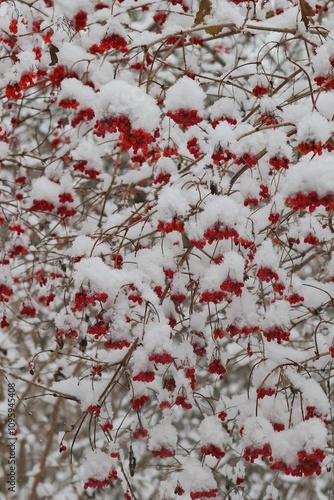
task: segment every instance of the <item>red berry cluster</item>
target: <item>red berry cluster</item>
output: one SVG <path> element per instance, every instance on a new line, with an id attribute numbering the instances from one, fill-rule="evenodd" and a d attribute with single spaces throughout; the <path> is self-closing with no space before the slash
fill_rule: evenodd
<path id="1" fill-rule="evenodd" d="M 108 478 L 101 480 L 93 478 L 89 478 L 85 483 L 84 485 L 84 489 L 86 490 L 90 487 L 91 488 L 101 488 L 105 486 L 109 486 L 112 479 L 117 480 L 118 478 L 117 471 L 115 470 L 111 470 L 108 475 Z"/>
<path id="2" fill-rule="evenodd" d="M 305 450 L 301 450 L 297 453 L 298 461 L 298 465 L 294 468 L 285 464 L 286 463 L 282 461 L 278 461 L 273 463 L 270 468 L 272 470 L 276 470 L 283 471 L 287 475 L 291 475 L 295 477 L 310 476 L 314 474 L 319 475 L 321 474 L 321 463 L 326 457 L 324 451 L 318 448 L 311 453 L 307 453 Z"/>
<path id="3" fill-rule="evenodd" d="M 185 377 L 189 379 L 190 381 L 190 386 L 192 390 L 195 390 L 196 379 L 195 368 L 191 367 L 185 367 L 184 370 Z"/>
<path id="4" fill-rule="evenodd" d="M 279 345 L 283 341 L 289 341 L 290 337 L 290 332 L 285 330 L 279 326 L 275 326 L 266 331 L 263 331 L 263 335 L 267 340 L 269 342 L 273 340 L 276 340 Z"/>
<path id="5" fill-rule="evenodd" d="M 167 222 L 160 220 L 158 222 L 157 231 L 168 233 L 175 231 L 182 233 L 184 232 L 184 223 L 182 218 L 180 217 L 174 217 L 171 222 Z"/>
<path id="6" fill-rule="evenodd" d="M 216 290 L 218 291 L 204 291 L 201 295 L 199 301 L 199 303 L 207 302 L 211 302 L 215 304 L 217 304 L 221 302 L 225 299 L 226 295 L 227 294 L 220 290 Z"/>
<path id="7" fill-rule="evenodd" d="M 74 299 L 74 303 L 70 309 L 74 312 L 80 312 L 86 307 L 90 304 L 90 305 L 95 306 L 96 302 L 100 302 L 105 303 L 108 298 L 108 294 L 104 292 L 99 292 L 91 293 L 84 289 L 76 293 Z"/>
<path id="8" fill-rule="evenodd" d="M 187 142 L 187 148 L 189 152 L 193 155 L 195 159 L 198 159 L 201 155 L 202 154 L 198 143 L 198 139 L 195 137 L 193 138 Z"/>
<path id="9" fill-rule="evenodd" d="M 329 353 L 331 354 L 331 358 L 334 358 L 334 347 L 332 346 L 330 347 L 329 348 Z"/>
<path id="10" fill-rule="evenodd" d="M 85 108 L 80 110 L 72 120 L 71 122 L 71 126 L 74 127 L 78 125 L 79 123 L 92 120 L 95 116 L 95 111 L 91 108 Z"/>
<path id="11" fill-rule="evenodd" d="M 98 321 L 93 325 L 92 325 L 88 328 L 88 332 L 90 335 L 94 335 L 94 339 L 98 341 L 100 337 L 107 334 L 109 329 L 109 324 L 102 321 Z"/>
<path id="12" fill-rule="evenodd" d="M 246 335 L 246 336 L 250 335 L 259 331 L 259 326 L 238 326 L 233 324 L 226 326 L 226 329 L 229 333 L 231 338 L 232 338 L 237 335 Z"/>
<path id="13" fill-rule="evenodd" d="M 95 415 L 99 415 L 100 413 L 100 407 L 97 405 L 90 405 L 87 409 L 86 411 L 90 413 L 94 413 Z"/>
<path id="14" fill-rule="evenodd" d="M 209 244 L 211 244 L 215 241 L 220 240 L 231 238 L 238 238 L 238 234 L 236 230 L 234 228 L 230 228 L 219 223 L 219 222 L 214 225 L 214 226 L 209 228 L 205 231 L 203 236 L 207 240 Z"/>
<path id="15" fill-rule="evenodd" d="M 31 317 L 35 317 L 37 312 L 35 307 L 24 304 L 23 304 L 20 310 L 20 314 L 26 316 Z"/>
<path id="16" fill-rule="evenodd" d="M 203 118 L 199 116 L 197 110 L 189 110 L 181 108 L 177 111 L 173 112 L 169 111 L 165 114 L 169 117 L 183 128 L 185 129 L 191 126 L 196 125 L 201 122 Z"/>
<path id="17" fill-rule="evenodd" d="M 268 217 L 268 219 L 272 224 L 276 224 L 279 220 L 280 218 L 280 214 L 276 212 L 277 213 L 270 213 Z"/>
<path id="18" fill-rule="evenodd" d="M 171 300 L 175 303 L 178 304 L 180 304 L 185 301 L 186 297 L 186 295 L 181 293 L 174 293 L 170 295 Z"/>
<path id="19" fill-rule="evenodd" d="M 221 379 L 223 378 L 222 375 L 224 375 L 226 373 L 226 369 L 223 365 L 220 359 L 212 359 L 209 364 L 208 369 L 209 373 L 212 374 L 219 374 Z"/>
<path id="20" fill-rule="evenodd" d="M 248 446 L 245 449 L 243 454 L 243 458 L 247 461 L 253 463 L 256 459 L 260 457 L 264 461 L 267 457 L 271 462 L 272 456 L 272 452 L 271 447 L 269 443 L 265 443 L 262 448 L 255 448 Z"/>
<path id="21" fill-rule="evenodd" d="M 213 120 L 211 124 L 214 129 L 216 128 L 218 124 L 225 121 L 230 124 L 232 125 L 236 125 L 237 124 L 237 120 L 231 117 L 224 115 L 218 119 Z"/>
<path id="22" fill-rule="evenodd" d="M 268 93 L 268 89 L 267 88 L 262 86 L 262 85 L 257 84 L 253 89 L 252 92 L 255 97 L 262 97 L 262 96 L 267 94 Z M 240 3 L 246 0 L 238 0 L 236 1 L 234 0 L 234 3 Z"/>
<path id="23" fill-rule="evenodd" d="M 328 425 L 328 420 L 318 411 L 317 410 L 315 406 L 308 406 L 306 407 L 306 411 L 305 420 L 307 420 L 313 418 L 318 418 L 322 420 L 325 424 L 326 425 Z"/>
<path id="24" fill-rule="evenodd" d="M 28 249 L 22 245 L 17 245 L 9 249 L 7 253 L 10 258 L 12 258 L 19 255 L 24 255 L 28 254 Z"/>
<path id="25" fill-rule="evenodd" d="M 268 283 L 273 280 L 279 280 L 279 277 L 277 273 L 268 267 L 261 267 L 257 272 L 257 276 L 259 279 L 260 280 Z"/>
<path id="26" fill-rule="evenodd" d="M 40 200 L 35 199 L 34 198 L 32 207 L 30 209 L 31 212 L 36 211 L 48 212 L 52 212 L 53 211 L 55 207 L 54 204 L 51 203 L 44 199 Z"/>
<path id="27" fill-rule="evenodd" d="M 285 201 L 287 205 L 291 206 L 293 210 L 304 210 L 308 208 L 311 213 L 315 211 L 319 206 L 324 206 L 327 212 L 334 210 L 334 195 L 327 195 L 320 198 L 316 191 L 311 192 L 306 194 L 301 192 L 296 193 L 293 197 L 288 197 Z"/>
<path id="28" fill-rule="evenodd" d="M 113 425 L 111 421 L 109 420 L 108 420 L 103 424 L 101 424 L 101 428 L 103 432 L 108 432 L 106 431 L 111 430 L 113 429 Z"/>
<path id="29" fill-rule="evenodd" d="M 130 399 L 130 401 L 133 410 L 139 410 L 142 406 L 146 405 L 145 404 L 148 400 L 148 396 L 144 395 L 136 397 Z"/>
<path id="30" fill-rule="evenodd" d="M 117 349 L 122 350 L 120 349 L 126 348 L 130 346 L 130 342 L 129 342 L 126 340 L 114 340 L 110 339 L 104 343 L 104 347 L 107 349 Z"/>
<path id="31" fill-rule="evenodd" d="M 288 170 L 290 162 L 289 159 L 284 156 L 281 156 L 277 155 L 273 157 L 272 156 L 269 160 L 269 164 L 276 170 L 278 170 L 281 168 Z"/>
<path id="32" fill-rule="evenodd" d="M 319 243 L 319 239 L 314 235 L 313 234 L 309 234 L 304 238 L 304 242 L 313 245 L 317 245 Z"/>
<path id="33" fill-rule="evenodd" d="M 92 54 L 98 54 L 102 55 L 111 50 L 111 49 L 118 50 L 123 53 L 128 52 L 126 40 L 122 36 L 115 34 L 104 37 L 99 44 L 95 44 L 90 47 L 89 52 Z"/>
<path id="34" fill-rule="evenodd" d="M 242 288 L 244 287 L 244 283 L 235 281 L 228 279 L 223 282 L 220 286 L 220 288 L 223 292 L 232 294 L 233 292 L 236 296 L 240 296 L 242 293 Z"/>
<path id="35" fill-rule="evenodd" d="M 282 423 L 273 423 L 273 428 L 276 432 L 280 432 L 284 430 L 285 430 L 285 425 Z"/>
<path id="36" fill-rule="evenodd" d="M 222 411 L 218 413 L 218 418 L 223 422 L 225 421 L 227 417 L 227 413 L 224 411 Z"/>
<path id="37" fill-rule="evenodd" d="M 211 156 L 212 160 L 215 165 L 219 165 L 221 161 L 222 162 L 227 162 L 232 159 L 234 160 L 236 159 L 236 155 L 228 149 L 219 147 L 215 151 Z"/>
<path id="38" fill-rule="evenodd" d="M 322 142 L 320 141 L 316 142 L 314 140 L 306 142 L 305 142 L 298 144 L 298 150 L 299 150 L 301 154 L 306 155 L 309 153 L 313 153 L 315 154 L 322 155 Z"/>
<path id="39" fill-rule="evenodd" d="M 195 491 L 190 493 L 191 500 L 194 500 L 204 498 L 216 498 L 217 492 L 218 494 L 218 489 L 214 488 L 216 489 L 205 490 L 199 491 Z"/>
<path id="40" fill-rule="evenodd" d="M 175 454 L 176 453 L 174 449 L 171 449 L 166 447 L 162 447 L 159 449 L 153 450 L 151 451 L 153 456 L 156 457 L 164 458 L 173 457 Z"/>
<path id="41" fill-rule="evenodd" d="M 323 87 L 327 90 L 334 90 L 334 75 L 330 74 L 329 74 L 325 76 L 318 76 L 314 78 L 315 83 L 319 86 Z"/>
<path id="42" fill-rule="evenodd" d="M 241 157 L 237 158 L 236 163 L 238 165 L 243 165 L 243 164 L 251 168 L 256 165 L 258 161 L 256 155 L 245 152 Z"/>
<path id="43" fill-rule="evenodd" d="M 79 106 L 80 104 L 77 100 L 73 99 L 63 99 L 59 101 L 58 105 L 59 107 L 63 107 L 65 109 L 72 109 L 76 110 Z"/>
<path id="44" fill-rule="evenodd" d="M 139 381 L 148 383 L 152 382 L 155 378 L 155 372 L 151 371 L 140 371 L 134 376 L 133 377 L 133 381 Z"/>
<path id="45" fill-rule="evenodd" d="M 294 293 L 290 295 L 286 297 L 285 296 L 285 300 L 289 302 L 289 303 L 293 305 L 294 304 L 305 301 L 304 300 L 304 297 L 300 296 L 298 293 Z"/>
<path id="46" fill-rule="evenodd" d="M 192 408 L 192 404 L 189 402 L 186 391 L 184 387 L 182 387 L 179 392 L 175 400 L 175 404 L 176 406 L 180 406 L 185 409 L 190 409 Z"/>
<path id="47" fill-rule="evenodd" d="M 262 124 L 266 126 L 270 126 L 277 125 L 279 122 L 277 118 L 274 113 L 275 112 L 263 112 L 260 117 L 260 120 Z"/>
<path id="48" fill-rule="evenodd" d="M 219 447 L 214 445 L 215 444 L 208 444 L 210 445 L 202 446 L 201 449 L 201 453 L 205 455 L 211 455 L 216 458 L 219 459 L 224 457 L 225 456 L 225 452 L 220 448 Z"/>
<path id="49" fill-rule="evenodd" d="M 261 387 L 256 390 L 258 399 L 262 399 L 266 396 L 273 396 L 275 393 L 276 392 L 275 389 L 271 388 Z"/>
<path id="50" fill-rule="evenodd" d="M 68 76 L 66 71 L 64 67 L 62 65 L 58 65 L 53 68 L 53 70 L 49 73 L 48 77 L 52 85 L 52 87 L 59 87 L 62 81 L 63 80 Z"/>
<path id="51" fill-rule="evenodd" d="M 0 322 L 0 326 L 1 328 L 5 328 L 9 326 L 10 326 L 10 324 L 7 319 L 7 316 L 5 315 L 4 314 Z"/>
<path id="52" fill-rule="evenodd" d="M 84 29 L 86 27 L 87 23 L 87 13 L 83 11 L 80 11 L 75 15 L 73 24 L 74 26 L 75 31 L 77 31 L 77 32 Z"/>
<path id="53" fill-rule="evenodd" d="M 153 353 L 150 355 L 149 356 L 149 361 L 151 361 L 157 364 L 170 364 L 174 361 L 173 360 L 172 356 L 168 353 L 164 352 L 165 353 Z"/>
<path id="54" fill-rule="evenodd" d="M 169 181 L 171 177 L 171 174 L 165 174 L 161 172 L 162 173 L 159 173 L 157 177 L 152 181 L 152 185 L 159 184 L 167 184 Z"/>
<path id="55" fill-rule="evenodd" d="M 138 425 L 134 431 L 133 430 L 133 434 L 132 434 L 134 439 L 145 438 L 149 435 L 148 430 L 143 428 L 142 425 Z"/>

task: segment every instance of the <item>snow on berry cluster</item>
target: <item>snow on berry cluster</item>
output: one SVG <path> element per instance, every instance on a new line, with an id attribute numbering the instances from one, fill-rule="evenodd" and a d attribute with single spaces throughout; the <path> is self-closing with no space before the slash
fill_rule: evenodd
<path id="1" fill-rule="evenodd" d="M 284 476 L 292 476 L 302 491 L 305 477 L 314 476 L 315 491 L 331 487 L 324 473 L 330 459 L 327 438 L 333 431 L 329 403 L 334 346 L 333 310 L 334 280 L 333 238 L 334 184 L 334 73 L 333 13 L 326 1 L 260 3 L 241 0 L 136 2 L 131 0 L 36 0 L 32 2 L 0 2 L 0 74 L 3 88 L 0 110 L 0 239 L 0 357 L 5 379 L 15 378 L 17 396 L 26 406 L 17 412 L 18 445 L 32 460 L 17 471 L 23 497 L 81 495 L 80 490 L 104 498 L 224 498 L 230 495 L 256 497 L 263 476 L 287 497 Z M 45 474 L 45 485 L 37 484 Z"/>

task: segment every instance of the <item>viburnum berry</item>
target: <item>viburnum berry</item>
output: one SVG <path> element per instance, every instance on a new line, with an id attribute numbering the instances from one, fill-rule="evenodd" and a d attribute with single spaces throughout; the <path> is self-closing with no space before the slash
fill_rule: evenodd
<path id="1" fill-rule="evenodd" d="M 153 362 L 157 364 L 170 364 L 173 362 L 173 358 L 172 357 L 169 353 L 164 352 L 160 353 L 153 353 L 148 356 L 149 361 Z"/>
<path id="2" fill-rule="evenodd" d="M 274 395 L 276 391 L 272 388 L 262 387 L 256 390 L 258 399 L 262 399 L 266 396 L 270 396 Z"/>
<path id="3" fill-rule="evenodd" d="M 261 85 L 257 84 L 253 89 L 252 92 L 255 97 L 261 97 L 264 95 L 268 93 L 268 88 L 265 87 Z M 239 0 L 239 2 L 243 1 L 244 0 Z"/>
<path id="4" fill-rule="evenodd" d="M 176 406 L 180 406 L 185 409 L 191 409 L 192 407 L 192 405 L 188 399 L 186 389 L 183 387 L 182 386 L 175 400 L 175 404 Z"/>
<path id="5" fill-rule="evenodd" d="M 118 478 L 117 471 L 113 469 L 109 472 L 108 477 L 108 478 L 101 480 L 100 479 L 90 478 L 85 482 L 84 486 L 84 490 L 86 490 L 89 488 L 101 488 L 105 486 L 110 486 L 110 482 L 112 479 L 117 480 Z"/>
<path id="6" fill-rule="evenodd" d="M 37 313 L 36 309 L 35 307 L 28 304 L 23 303 L 23 304 L 20 310 L 20 314 L 24 316 L 33 317 L 35 317 Z"/>
<path id="7" fill-rule="evenodd" d="M 191 126 L 197 125 L 198 123 L 202 122 L 203 118 L 199 116 L 197 110 L 190 110 L 181 108 L 177 111 L 169 111 L 165 114 L 169 117 L 183 128 L 185 129 Z"/>
<path id="8" fill-rule="evenodd" d="M 247 461 L 253 463 L 256 459 L 260 457 L 263 461 L 267 458 L 271 459 L 272 455 L 272 452 L 271 447 L 269 443 L 265 443 L 262 447 L 258 448 L 256 448 L 248 446 L 244 449 L 243 458 Z"/>
<path id="9" fill-rule="evenodd" d="M 225 452 L 219 447 L 213 444 L 209 444 L 201 447 L 201 453 L 205 455 L 210 455 L 218 459 L 222 458 L 225 456 Z"/>
<path id="10" fill-rule="evenodd" d="M 304 155 L 306 155 L 311 152 L 318 155 L 322 155 L 322 142 L 320 141 L 315 142 L 315 140 L 310 140 L 312 141 L 305 142 L 298 144 L 298 150 Z"/>
<path id="11" fill-rule="evenodd" d="M 84 29 L 86 27 L 87 23 L 87 13 L 84 11 L 80 11 L 75 15 L 73 24 L 74 26 L 75 31 L 79 31 Z"/>
<path id="12" fill-rule="evenodd" d="M 213 488 L 209 490 L 202 490 L 190 492 L 190 494 L 191 500 L 195 500 L 203 498 L 216 498 L 217 492 L 218 494 L 218 490 L 217 488 Z"/>
<path id="13" fill-rule="evenodd" d="M 278 281 L 279 279 L 279 277 L 277 273 L 271 269 L 267 267 L 261 267 L 257 272 L 257 276 L 261 282 L 262 281 L 263 281 L 268 283 L 273 280 Z"/>
<path id="14" fill-rule="evenodd" d="M 269 342 L 273 340 L 276 340 L 279 345 L 283 341 L 289 341 L 290 337 L 290 332 L 278 326 L 275 326 L 271 328 L 263 331 L 263 334 L 267 341 Z"/>
<path id="15" fill-rule="evenodd" d="M 133 397 L 130 401 L 133 410 L 139 410 L 142 406 L 146 405 L 145 404 L 148 400 L 148 396 L 144 395 L 140 395 L 142 396 Z"/>
<path id="16" fill-rule="evenodd" d="M 272 156 L 269 160 L 269 164 L 277 170 L 278 170 L 281 168 L 282 168 L 286 170 L 289 168 L 290 160 L 284 156 L 281 156 L 277 155 L 273 157 Z"/>
<path id="17" fill-rule="evenodd" d="M 155 378 L 155 372 L 153 371 L 141 371 L 132 377 L 134 381 L 139 381 L 148 383 L 152 382 Z"/>
<path id="18" fill-rule="evenodd" d="M 162 447 L 160 448 L 155 450 L 151 450 L 151 452 L 154 457 L 165 458 L 172 457 L 175 455 L 176 451 L 173 449 L 171 449 L 166 447 Z"/>
<path id="19" fill-rule="evenodd" d="M 102 424 L 101 423 L 101 428 L 103 432 L 107 432 L 109 430 L 111 431 L 113 429 L 113 425 L 111 421 L 108 419 L 107 421 Z"/>
<path id="20" fill-rule="evenodd" d="M 176 231 L 182 233 L 184 232 L 184 223 L 182 218 L 174 217 L 173 221 L 167 222 L 160 220 L 158 222 L 157 231 L 162 232 L 169 233 L 173 231 Z"/>

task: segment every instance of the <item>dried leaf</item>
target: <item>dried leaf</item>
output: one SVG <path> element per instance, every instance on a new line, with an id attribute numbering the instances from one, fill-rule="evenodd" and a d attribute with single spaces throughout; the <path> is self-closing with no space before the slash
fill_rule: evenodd
<path id="1" fill-rule="evenodd" d="M 300 9 L 302 18 L 302 20 L 304 23 L 306 28 L 308 28 L 309 24 L 314 22 L 312 18 L 315 14 L 315 12 L 312 8 L 307 2 L 306 0 L 299 0 Z"/>
<path id="2" fill-rule="evenodd" d="M 200 2 L 199 9 L 196 15 L 194 25 L 196 25 L 204 23 L 204 18 L 211 13 L 211 9 L 212 5 L 210 0 L 201 0 Z M 214 35 L 218 34 L 221 30 L 221 28 L 217 27 L 207 27 L 206 29 L 205 27 L 205 32 L 209 34 Z"/>
<path id="3" fill-rule="evenodd" d="M 195 25 L 201 24 L 204 22 L 204 18 L 211 13 L 211 1 L 209 0 L 201 0 L 200 2 L 199 9 L 196 15 L 195 20 Z"/>
<path id="4" fill-rule="evenodd" d="M 50 55 L 51 59 L 49 66 L 53 66 L 57 64 L 58 62 L 58 58 L 57 54 L 59 51 L 59 50 L 55 45 L 51 44 L 49 50 Z"/>

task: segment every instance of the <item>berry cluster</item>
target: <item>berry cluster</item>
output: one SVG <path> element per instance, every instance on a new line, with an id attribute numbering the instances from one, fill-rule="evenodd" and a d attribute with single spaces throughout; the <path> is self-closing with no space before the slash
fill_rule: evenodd
<path id="1" fill-rule="evenodd" d="M 109 329 L 109 324 L 102 321 L 98 321 L 93 325 L 92 325 L 88 328 L 88 332 L 90 335 L 94 335 L 94 339 L 98 341 L 100 337 L 107 334 L 107 333 Z"/>
<path id="2" fill-rule="evenodd" d="M 260 457 L 264 461 L 267 457 L 271 462 L 272 458 L 272 452 L 271 447 L 269 443 L 265 443 L 262 448 L 255 448 L 248 446 L 245 449 L 243 454 L 243 458 L 247 461 L 253 463 L 256 459 Z"/>
<path id="3" fill-rule="evenodd" d="M 141 396 L 132 398 L 131 397 L 130 401 L 133 410 L 139 410 L 142 406 L 146 405 L 145 404 L 148 400 L 148 396 L 144 395 Z"/>
<path id="4" fill-rule="evenodd" d="M 217 360 L 217 358 L 211 360 L 208 367 L 208 372 L 211 374 L 216 374 L 220 375 L 220 379 L 222 379 L 224 374 L 226 373 L 226 369 L 219 358 Z"/>
<path id="5" fill-rule="evenodd" d="M 243 153 L 241 157 L 237 158 L 235 163 L 238 165 L 245 165 L 251 168 L 256 165 L 258 161 L 256 155 L 246 152 L 244 153 Z"/>
<path id="6" fill-rule="evenodd" d="M 282 461 L 278 461 L 273 463 L 270 468 L 272 470 L 276 470 L 284 472 L 287 475 L 291 475 L 295 477 L 300 477 L 304 476 L 308 477 L 314 474 L 319 475 L 321 474 L 321 463 L 326 457 L 324 451 L 318 448 L 311 453 L 307 453 L 305 450 L 301 450 L 297 453 L 298 461 L 298 465 L 294 467 L 289 466 Z"/>
<path id="7" fill-rule="evenodd" d="M 139 381 L 148 383 L 152 382 L 155 378 L 155 373 L 152 371 L 140 371 L 134 376 L 133 377 L 133 381 Z"/>
<path id="8" fill-rule="evenodd" d="M 153 353 L 150 355 L 149 356 L 149 361 L 151 361 L 157 364 L 170 364 L 173 362 L 173 358 L 172 357 L 169 353 L 164 352 L 162 353 Z"/>
<path id="9" fill-rule="evenodd" d="M 171 174 L 167 173 L 167 174 L 160 172 L 157 177 L 152 181 L 152 185 L 159 184 L 167 184 L 169 181 L 171 177 Z"/>
<path id="10" fill-rule="evenodd" d="M 31 317 L 35 317 L 37 313 L 36 308 L 32 306 L 25 304 L 23 304 L 20 310 L 20 314 L 26 316 Z"/>
<path id="11" fill-rule="evenodd" d="M 111 50 L 111 49 L 118 50 L 123 53 L 128 52 L 126 40 L 122 36 L 115 34 L 104 37 L 99 44 L 95 44 L 90 47 L 89 52 L 94 55 L 98 54 L 102 55 Z"/>
<path id="12" fill-rule="evenodd" d="M 95 306 L 97 302 L 105 303 L 108 298 L 108 294 L 104 292 L 99 292 L 91 293 L 84 289 L 76 293 L 74 299 L 74 303 L 70 309 L 74 312 L 80 312 L 89 305 Z"/>
<path id="13" fill-rule="evenodd" d="M 315 190 L 311 192 L 306 194 L 301 192 L 296 193 L 293 197 L 286 198 L 285 203 L 290 206 L 291 206 L 294 211 L 300 210 L 304 210 L 308 208 L 311 213 L 315 211 L 315 209 L 321 206 L 324 206 L 327 212 L 334 210 L 334 195 L 330 194 L 319 198 L 319 196 Z"/>
<path id="14" fill-rule="evenodd" d="M 132 435 L 134 439 L 145 438 L 149 435 L 148 430 L 143 428 L 142 425 L 138 425 L 134 431 L 133 431 Z"/>
<path id="15" fill-rule="evenodd" d="M 74 127 L 81 123 L 82 122 L 86 121 L 90 121 L 95 117 L 95 113 L 93 109 L 91 108 L 85 108 L 80 110 L 72 120 L 71 122 L 71 126 Z"/>
<path id="16" fill-rule="evenodd" d="M 306 155 L 309 153 L 313 153 L 315 154 L 322 155 L 322 142 L 320 141 L 316 142 L 313 140 L 309 141 L 298 144 L 298 150 L 299 150 L 301 154 Z"/>
<path id="17" fill-rule="evenodd" d="M 85 483 L 84 485 L 84 489 L 86 490 L 90 487 L 91 488 L 101 488 L 105 486 L 109 486 L 112 479 L 117 480 L 118 478 L 117 471 L 115 470 L 111 470 L 108 475 L 108 478 L 101 480 L 93 478 L 89 478 Z"/>
<path id="18" fill-rule="evenodd" d="M 269 164 L 276 170 L 280 170 L 278 169 L 282 168 L 286 170 L 289 168 L 290 160 L 284 156 L 281 156 L 277 155 L 273 157 L 272 156 L 269 160 Z"/>
<path id="19" fill-rule="evenodd" d="M 87 13 L 83 11 L 80 11 L 75 15 L 73 25 L 76 32 L 77 30 L 77 32 L 86 28 L 87 22 Z"/>
<path id="20" fill-rule="evenodd" d="M 262 399 L 266 396 L 273 396 L 275 393 L 276 392 L 275 389 L 271 388 L 261 387 L 256 390 L 258 399 Z"/>
<path id="21" fill-rule="evenodd" d="M 234 160 L 236 159 L 236 155 L 228 149 L 219 147 L 215 151 L 211 156 L 212 160 L 215 165 L 219 165 L 221 161 L 222 162 L 227 162 L 232 159 Z"/>
<path id="22" fill-rule="evenodd" d="M 195 137 L 193 138 L 187 142 L 187 148 L 189 152 L 193 155 L 195 159 L 197 159 L 201 156 L 202 152 L 201 153 L 200 147 L 198 143 L 198 139 Z"/>
<path id="23" fill-rule="evenodd" d="M 156 457 L 165 458 L 172 457 L 175 455 L 176 451 L 173 449 L 168 448 L 163 446 L 159 449 L 153 450 L 151 450 L 153 456 Z"/>
<path id="24" fill-rule="evenodd" d="M 109 339 L 103 344 L 106 349 L 117 349 L 122 350 L 120 349 L 126 348 L 130 346 L 130 342 L 129 342 L 126 340 L 115 340 Z"/>
<path id="25" fill-rule="evenodd" d="M 58 105 L 59 107 L 63 107 L 65 109 L 72 109 L 76 110 L 79 107 L 80 103 L 75 99 L 63 99 L 59 101 Z"/>
<path id="26" fill-rule="evenodd" d="M 207 490 L 195 491 L 190 493 L 191 500 L 194 500 L 204 498 L 216 498 L 217 492 L 218 494 L 218 489 L 214 488 Z"/>
<path id="27" fill-rule="evenodd" d="M 279 326 L 275 326 L 266 331 L 263 331 L 263 335 L 267 340 L 269 342 L 273 340 L 276 340 L 279 345 L 283 341 L 289 341 L 290 337 L 290 332 L 285 330 Z"/>
<path id="28" fill-rule="evenodd" d="M 233 324 L 226 326 L 226 329 L 229 333 L 231 338 L 232 338 L 237 335 L 246 335 L 246 336 L 250 335 L 259 331 L 259 326 L 240 326 Z"/>
<path id="29" fill-rule="evenodd" d="M 239 235 L 235 229 L 223 225 L 218 222 L 214 226 L 209 228 L 205 231 L 203 236 L 207 240 L 209 244 L 212 244 L 214 241 L 227 239 L 232 238 L 238 238 Z"/>
<path id="30" fill-rule="evenodd" d="M 175 217 L 171 220 L 173 221 L 168 222 L 160 220 L 158 222 L 157 231 L 162 232 L 169 233 L 173 231 L 176 231 L 182 233 L 184 232 L 184 223 L 182 218 L 180 217 Z"/>
<path id="31" fill-rule="evenodd" d="M 182 108 L 177 111 L 173 112 L 169 111 L 165 114 L 169 117 L 179 125 L 183 128 L 185 129 L 191 126 L 196 125 L 201 122 L 203 118 L 199 116 L 197 110 L 188 110 Z"/>
<path id="32" fill-rule="evenodd" d="M 103 432 L 107 432 L 109 430 L 111 431 L 113 429 L 113 425 L 111 421 L 109 419 L 103 424 L 101 424 L 101 428 Z"/>
<path id="33" fill-rule="evenodd" d="M 277 273 L 271 269 L 267 267 L 261 267 L 257 272 L 257 276 L 261 281 L 269 283 L 270 281 L 275 280 L 279 280 L 279 277 Z"/>
<path id="34" fill-rule="evenodd" d="M 205 455 L 211 455 L 216 458 L 219 459 L 224 457 L 225 456 L 225 452 L 220 448 L 219 447 L 214 445 L 215 444 L 208 444 L 210 445 L 202 446 L 201 449 L 201 453 Z"/>
<path id="35" fill-rule="evenodd" d="M 267 94 L 268 93 L 268 89 L 265 87 L 261 85 L 257 84 L 253 89 L 252 92 L 255 97 L 262 97 L 262 96 Z M 234 0 L 234 3 L 240 3 L 245 0 L 237 0 L 237 2 Z"/>

